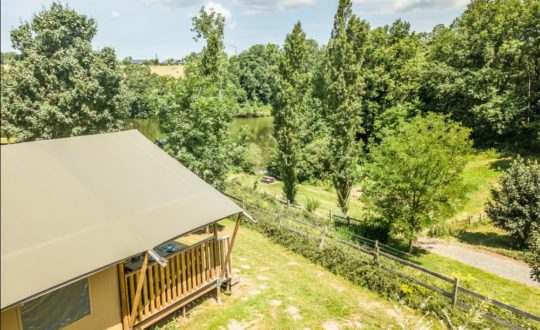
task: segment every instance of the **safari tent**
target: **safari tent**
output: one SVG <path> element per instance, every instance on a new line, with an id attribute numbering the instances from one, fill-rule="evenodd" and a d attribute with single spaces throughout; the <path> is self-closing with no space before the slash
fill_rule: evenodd
<path id="1" fill-rule="evenodd" d="M 135 130 L 115 133 L 6 145 L 1 148 L 1 328 L 8 330 L 53 329 L 119 329 L 146 328 L 165 316 L 186 306 L 190 302 L 213 291 L 219 296 L 220 289 L 231 281 L 230 256 L 242 214 L 242 209 L 165 153 Z M 231 237 L 220 234 L 217 222 L 230 216 L 237 221 Z M 213 228 L 207 235 L 187 235 L 208 227 Z"/>

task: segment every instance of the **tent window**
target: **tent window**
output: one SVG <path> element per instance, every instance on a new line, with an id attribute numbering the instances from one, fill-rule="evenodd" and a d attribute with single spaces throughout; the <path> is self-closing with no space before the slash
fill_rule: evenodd
<path id="1" fill-rule="evenodd" d="M 90 304 L 88 284 L 88 279 L 83 279 L 47 294 L 22 305 L 21 308 L 21 316 L 24 330 L 40 330 L 57 329 L 62 328 L 90 314 Z"/>

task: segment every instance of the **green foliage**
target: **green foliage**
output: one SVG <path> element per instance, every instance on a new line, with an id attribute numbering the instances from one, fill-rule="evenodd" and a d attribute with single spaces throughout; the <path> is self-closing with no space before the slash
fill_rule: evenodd
<path id="1" fill-rule="evenodd" d="M 361 146 L 360 135 L 365 133 L 363 124 L 362 99 L 365 85 L 362 76 L 362 68 L 367 47 L 369 28 L 368 24 L 352 14 L 352 0 L 340 0 L 337 12 L 334 19 L 334 25 L 327 49 L 324 72 L 323 102 L 331 137 L 330 142 L 332 180 L 338 197 L 338 205 L 345 214 L 347 213 L 351 188 L 358 175 L 359 156 L 361 152 Z"/>
<path id="2" fill-rule="evenodd" d="M 278 72 L 278 63 L 281 56 L 279 46 L 274 44 L 269 44 L 265 45 L 257 44 L 252 46 L 248 49 L 242 52 L 237 56 L 232 56 L 229 61 L 231 62 L 231 68 L 237 68 L 234 74 L 238 77 L 240 85 L 244 90 L 248 100 L 255 103 L 259 102 L 265 105 L 271 104 L 276 93 L 276 76 Z"/>
<path id="3" fill-rule="evenodd" d="M 384 222 L 391 224 L 393 231 L 401 234 L 410 241 L 409 250 L 420 231 L 455 212 L 455 203 L 463 197 L 465 190 L 462 177 L 467 155 L 471 152 L 470 131 L 456 123 L 446 119 L 443 115 L 429 114 L 424 117 L 418 116 L 403 124 L 391 135 L 384 138 L 378 146 L 373 147 L 371 154 L 371 162 L 366 167 L 366 176 L 363 199 L 370 210 Z"/>
<path id="4" fill-rule="evenodd" d="M 222 188 L 227 174 L 232 165 L 232 160 L 236 158 L 234 146 L 230 141 L 229 132 L 230 123 L 237 106 L 233 91 L 230 85 L 225 84 L 223 65 L 223 29 L 224 19 L 220 14 L 213 12 L 207 12 L 202 8 L 198 17 L 193 18 L 193 30 L 196 34 L 196 38 L 205 38 L 206 44 L 200 56 L 191 57 L 195 61 L 188 63 L 185 79 L 172 82 L 168 91 L 160 99 L 159 109 L 160 129 L 167 137 L 160 142 L 163 149 L 207 182 L 218 188 Z"/>
<path id="5" fill-rule="evenodd" d="M 203 7 L 199 10 L 199 16 L 192 17 L 193 26 L 192 31 L 197 35 L 193 38 L 197 41 L 201 38 L 206 39 L 206 44 L 201 53 L 200 57 L 200 66 L 201 74 L 205 76 L 209 76 L 213 78 L 218 78 L 222 69 L 224 58 L 225 57 L 223 40 L 225 19 L 222 15 L 212 10 L 208 11 Z"/>
<path id="6" fill-rule="evenodd" d="M 19 59 L 19 55 L 15 52 L 1 52 L 0 57 L 0 64 L 6 64 L 10 62 L 10 61 L 17 60 Z"/>
<path id="7" fill-rule="evenodd" d="M 531 268 L 531 278 L 540 283 L 540 231 L 538 228 L 531 236 L 529 239 L 528 250 L 526 256 L 526 260 Z"/>
<path id="8" fill-rule="evenodd" d="M 13 46 L 20 54 L 20 60 L 11 62 L 8 70 L 2 73 L 2 135 L 13 136 L 19 141 L 57 138 L 114 131 L 119 130 L 122 126 L 122 119 L 128 117 L 121 84 L 122 77 L 114 51 L 110 48 L 104 48 L 98 51 L 93 51 L 91 42 L 97 30 L 95 21 L 61 4 L 54 2 L 50 8 L 35 15 L 31 22 L 25 22 L 11 32 Z"/>
<path id="9" fill-rule="evenodd" d="M 362 104 L 364 113 L 363 119 L 365 131 L 362 135 L 362 139 L 366 145 L 370 141 L 380 141 L 386 130 L 394 128 L 399 121 L 408 119 L 414 116 L 419 97 L 421 64 L 423 62 L 421 36 L 411 31 L 410 24 L 399 19 L 390 26 L 379 27 L 371 30 L 363 68 L 363 74 L 365 82 L 365 91 L 364 100 Z"/>
<path id="10" fill-rule="evenodd" d="M 500 179 L 499 186 L 491 189 L 491 198 L 486 205 L 486 212 L 494 225 L 508 231 L 513 238 L 516 245 L 521 248 L 527 247 L 534 231 L 540 231 L 540 165 L 535 161 L 525 161 L 521 158 L 517 158 L 506 172 Z"/>
<path id="11" fill-rule="evenodd" d="M 284 50 L 279 62 L 279 67 L 277 79 L 277 92 L 272 113 L 274 117 L 274 137 L 278 143 L 277 148 L 278 161 L 280 174 L 284 183 L 283 191 L 287 200 L 294 204 L 297 190 L 298 178 L 298 163 L 301 152 L 301 141 L 304 130 L 304 118 L 307 111 L 307 98 L 309 94 L 309 82 L 307 58 L 306 36 L 302 29 L 300 22 L 297 22 L 291 33 L 287 35 L 284 46 Z"/>
<path id="12" fill-rule="evenodd" d="M 157 114 L 157 109 L 161 100 L 161 96 L 170 88 L 169 85 L 173 82 L 174 78 L 161 76 L 161 77 L 151 73 L 149 66 L 145 65 L 141 65 L 123 64 L 122 69 L 124 74 L 123 85 L 126 97 L 129 103 L 130 113 L 129 117 L 133 119 L 147 119 L 154 118 Z"/>
<path id="13" fill-rule="evenodd" d="M 539 142 L 540 100 L 540 32 L 538 28 L 540 20 L 540 3 L 535 0 L 507 0 L 501 1 L 477 0 L 471 2 L 465 12 L 453 22 L 450 27 L 438 26 L 434 28 L 426 43 L 428 50 L 421 93 L 426 110 L 448 113 L 468 127 L 473 128 L 473 136 L 477 143 L 491 145 L 498 141 L 507 141 L 513 144 L 520 143 L 529 146 Z"/>

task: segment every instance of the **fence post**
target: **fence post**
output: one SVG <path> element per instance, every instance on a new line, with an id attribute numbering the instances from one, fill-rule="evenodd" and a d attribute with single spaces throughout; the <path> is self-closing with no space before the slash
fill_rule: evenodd
<path id="1" fill-rule="evenodd" d="M 469 225 L 470 227 L 472 223 L 471 219 L 472 221 L 472 217 L 470 216 L 469 215 L 468 220 Z"/>
<path id="2" fill-rule="evenodd" d="M 282 206 L 281 204 L 280 209 L 278 216 L 278 227 L 280 228 L 282 223 L 282 219 L 283 205 Z"/>
<path id="3" fill-rule="evenodd" d="M 379 252 L 380 254 L 379 241 L 377 240 L 375 240 L 375 249 L 374 258 L 374 262 L 377 266 L 379 263 Z"/>
<path id="4" fill-rule="evenodd" d="M 330 223 L 333 224 L 333 217 L 332 210 L 329 210 L 329 215 Z"/>
<path id="5" fill-rule="evenodd" d="M 321 239 L 319 246 L 319 247 L 321 250 L 324 245 L 326 236 L 328 232 L 328 226 L 325 226 L 322 238 Z"/>
<path id="6" fill-rule="evenodd" d="M 479 222 L 483 221 L 482 220 L 482 213 L 480 213 L 479 216 Z"/>
<path id="7" fill-rule="evenodd" d="M 350 225 L 350 218 L 347 214 L 346 219 L 347 217 L 347 223 L 349 227 Z"/>
<path id="8" fill-rule="evenodd" d="M 455 307 L 456 307 L 458 295 L 459 284 L 459 280 L 457 277 L 455 278 L 454 279 L 453 291 L 452 296 L 452 306 Z"/>

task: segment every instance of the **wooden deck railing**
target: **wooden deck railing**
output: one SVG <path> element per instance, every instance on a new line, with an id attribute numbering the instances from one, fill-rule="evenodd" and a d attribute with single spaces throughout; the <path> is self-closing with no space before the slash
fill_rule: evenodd
<path id="1" fill-rule="evenodd" d="M 225 262 L 225 258 L 229 244 L 229 236 L 218 238 L 217 243 L 214 237 L 210 237 L 184 249 L 176 252 L 166 257 L 167 261 L 166 267 L 159 266 L 155 261 L 149 262 L 143 284 L 141 298 L 137 306 L 132 306 L 134 299 L 139 278 L 141 274 L 140 270 L 123 274 L 124 280 L 123 286 L 125 301 L 126 315 L 131 315 L 133 308 L 138 308 L 134 326 L 156 315 L 172 305 L 183 306 L 180 302 L 196 294 L 202 289 L 207 288 L 213 283 L 217 285 L 221 269 Z M 231 273 L 231 262 L 226 266 L 224 280 L 228 279 Z"/>

